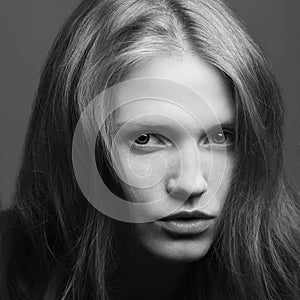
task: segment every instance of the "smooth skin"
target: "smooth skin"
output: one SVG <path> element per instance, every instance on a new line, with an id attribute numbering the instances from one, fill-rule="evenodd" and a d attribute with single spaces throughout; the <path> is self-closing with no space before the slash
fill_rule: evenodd
<path id="1" fill-rule="evenodd" d="M 131 258 L 120 269 L 120 277 L 126 287 L 131 284 L 129 273 L 137 275 L 132 283 L 135 293 L 132 298 L 141 296 L 145 297 L 146 286 L 151 287 L 149 294 L 156 299 L 167 299 L 175 285 L 182 277 L 188 264 L 203 258 L 212 245 L 215 222 L 220 214 L 229 189 L 234 157 L 233 149 L 234 135 L 233 129 L 234 115 L 232 94 L 221 72 L 216 68 L 199 57 L 187 55 L 181 56 L 160 56 L 137 68 L 128 75 L 125 80 L 148 77 L 168 79 L 184 85 L 198 93 L 203 101 L 188 103 L 189 99 L 186 99 L 188 110 L 182 109 L 182 103 L 168 103 L 154 99 L 142 99 L 123 106 L 118 109 L 115 120 L 116 124 L 127 124 L 120 128 L 122 139 L 116 143 L 116 147 L 124 177 L 133 187 L 130 201 L 147 202 L 163 198 L 172 201 L 186 199 L 178 210 L 198 210 L 215 217 L 206 230 L 199 235 L 173 235 L 159 225 L 158 221 L 137 224 L 119 223 L 119 233 L 124 243 L 129 243 L 126 236 L 128 225 L 133 230 L 136 246 L 128 246 Z M 217 118 L 208 117 L 206 113 L 208 106 Z M 179 124 L 188 132 L 178 130 L 175 124 Z M 217 130 L 221 125 L 224 131 Z M 140 294 L 136 289 L 140 286 Z M 186 168 L 181 168 L 182 163 Z M 122 88 L 118 93 L 122 94 Z"/>

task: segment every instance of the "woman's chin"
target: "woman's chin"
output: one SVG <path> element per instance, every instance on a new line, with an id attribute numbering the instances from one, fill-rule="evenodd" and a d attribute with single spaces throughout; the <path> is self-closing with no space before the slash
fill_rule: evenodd
<path id="1" fill-rule="evenodd" d="M 161 239 L 157 238 L 149 239 L 140 241 L 144 249 L 151 254 L 159 259 L 166 261 L 180 262 L 187 263 L 191 263 L 202 259 L 207 253 L 211 247 L 212 243 L 211 235 L 208 232 L 206 235 L 190 237 L 178 237 L 175 239 Z"/>

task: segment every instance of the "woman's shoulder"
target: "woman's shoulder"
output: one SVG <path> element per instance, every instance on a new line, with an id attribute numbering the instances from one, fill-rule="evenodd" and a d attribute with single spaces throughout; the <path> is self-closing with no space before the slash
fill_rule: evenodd
<path id="1" fill-rule="evenodd" d="M 13 250 L 17 248 L 16 245 L 20 245 L 21 240 L 20 239 L 21 228 L 18 215 L 15 209 L 9 209 L 8 210 L 4 210 L 0 211 L 0 258 L 2 261 L 4 257 L 6 261 L 12 254 L 13 256 Z M 20 241 L 17 244 L 16 241 Z"/>
<path id="2" fill-rule="evenodd" d="M 15 227 L 17 219 L 17 215 L 15 210 L 13 209 L 9 209 L 5 210 L 1 210 L 0 213 L 0 232 L 1 236 L 8 231 L 12 230 Z"/>
<path id="3" fill-rule="evenodd" d="M 11 245 L 11 240 L 14 234 L 13 233 L 15 227 L 16 219 L 16 214 L 14 210 L 4 210 L 0 211 L 0 257 L 2 261 L 4 255 L 10 250 L 8 250 L 10 243 Z"/>

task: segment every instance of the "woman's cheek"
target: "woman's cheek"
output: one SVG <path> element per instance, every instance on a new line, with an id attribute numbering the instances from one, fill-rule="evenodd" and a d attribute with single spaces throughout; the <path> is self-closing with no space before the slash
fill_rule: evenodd
<path id="1" fill-rule="evenodd" d="M 167 154 L 159 154 L 155 153 L 149 154 L 141 154 L 125 153 L 121 151 L 119 154 L 121 166 L 119 169 L 119 174 L 122 180 L 134 190 L 139 190 L 141 189 L 148 192 L 163 183 L 165 177 L 167 173 L 168 168 L 170 167 L 170 163 L 167 158 Z"/>
<path id="2" fill-rule="evenodd" d="M 209 185 L 210 186 L 212 190 L 209 192 L 213 192 L 215 194 L 215 198 L 218 199 L 218 203 L 219 209 L 219 211 L 224 204 L 224 203 L 230 187 L 231 183 L 233 166 L 234 162 L 234 154 L 228 151 L 226 152 L 228 153 L 221 154 L 223 155 L 219 157 L 220 160 L 218 165 L 218 163 L 214 164 L 214 166 L 212 170 L 212 175 L 210 176 Z"/>

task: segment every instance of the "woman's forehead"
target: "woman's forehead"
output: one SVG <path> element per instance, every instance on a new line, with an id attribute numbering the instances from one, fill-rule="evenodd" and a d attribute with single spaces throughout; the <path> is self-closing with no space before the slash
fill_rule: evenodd
<path id="1" fill-rule="evenodd" d="M 126 80 L 137 80 L 135 85 L 130 88 L 125 85 L 120 85 L 117 91 L 116 104 L 117 109 L 116 114 L 116 122 L 120 124 L 130 122 L 144 124 L 156 123 L 160 124 L 169 123 L 171 119 L 192 127 L 194 121 L 202 124 L 205 127 L 213 126 L 219 123 L 234 123 L 234 112 L 232 95 L 227 83 L 219 70 L 203 60 L 196 57 L 184 56 L 186 57 L 158 57 L 143 65 L 133 71 L 127 76 Z M 142 81 L 137 81 L 140 79 L 146 79 Z"/>

